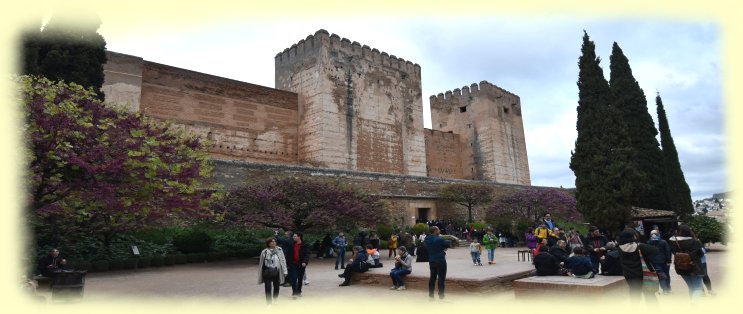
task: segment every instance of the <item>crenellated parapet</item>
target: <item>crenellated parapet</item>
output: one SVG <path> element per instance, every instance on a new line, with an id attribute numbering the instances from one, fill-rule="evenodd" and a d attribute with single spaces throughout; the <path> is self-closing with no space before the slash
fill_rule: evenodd
<path id="1" fill-rule="evenodd" d="M 394 56 L 379 50 L 342 37 L 336 34 L 329 34 L 325 29 L 321 29 L 311 35 L 279 53 L 275 57 L 275 61 L 277 65 L 286 65 L 301 61 L 302 59 L 315 54 L 324 48 L 330 53 L 334 53 L 347 58 L 356 59 L 363 59 L 386 68 L 398 70 L 406 74 L 415 78 L 420 78 L 421 69 L 419 64 Z"/>
<path id="2" fill-rule="evenodd" d="M 519 104 L 520 100 L 519 96 L 495 85 L 486 81 L 482 81 L 478 84 L 474 83 L 469 86 L 464 86 L 460 89 L 458 88 L 441 93 L 437 95 L 431 95 L 429 99 L 432 107 L 441 108 L 451 106 L 458 106 L 468 102 L 473 98 L 483 98 L 488 99 L 494 102 L 500 103 L 505 101 L 511 104 Z"/>

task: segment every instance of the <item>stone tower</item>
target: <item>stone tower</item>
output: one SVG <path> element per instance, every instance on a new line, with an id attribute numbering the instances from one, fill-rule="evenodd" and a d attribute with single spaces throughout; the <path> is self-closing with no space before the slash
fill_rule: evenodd
<path id="1" fill-rule="evenodd" d="M 521 112 L 520 97 L 483 80 L 479 85 L 475 84 L 434 96 L 430 97 L 433 130 L 459 134 L 462 150 L 462 174 L 464 179 L 485 180 L 512 184 L 531 185 Z"/>
<path id="2" fill-rule="evenodd" d="M 299 162 L 330 168 L 426 176 L 426 159 L 422 115 L 421 83 L 420 66 L 411 62 L 335 35 L 330 35 L 326 30 L 320 30 L 275 56 L 275 88 L 297 93 L 299 106 Z"/>

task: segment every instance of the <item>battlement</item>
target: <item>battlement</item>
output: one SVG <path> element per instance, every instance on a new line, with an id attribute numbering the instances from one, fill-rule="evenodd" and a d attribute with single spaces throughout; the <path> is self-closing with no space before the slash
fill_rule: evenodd
<path id="1" fill-rule="evenodd" d="M 465 86 L 460 89 L 458 88 L 441 93 L 437 95 L 431 95 L 429 99 L 431 106 L 437 106 L 439 107 L 451 105 L 459 105 L 461 101 L 470 98 L 468 97 L 478 98 L 482 97 L 490 99 L 494 101 L 499 98 L 505 97 L 512 98 L 512 103 L 519 103 L 519 96 L 495 85 L 486 81 L 482 81 L 478 84 L 474 83 L 469 86 Z"/>
<path id="2" fill-rule="evenodd" d="M 341 52 L 347 56 L 356 57 L 381 65 L 385 67 L 402 71 L 415 77 L 420 78 L 420 65 L 404 59 L 395 56 L 371 47 L 367 45 L 363 45 L 358 42 L 343 38 L 336 34 L 329 34 L 325 29 L 319 29 L 314 35 L 310 35 L 282 51 L 275 56 L 275 62 L 278 64 L 290 64 L 300 60 L 303 56 L 317 52 L 324 46 L 328 51 Z"/>

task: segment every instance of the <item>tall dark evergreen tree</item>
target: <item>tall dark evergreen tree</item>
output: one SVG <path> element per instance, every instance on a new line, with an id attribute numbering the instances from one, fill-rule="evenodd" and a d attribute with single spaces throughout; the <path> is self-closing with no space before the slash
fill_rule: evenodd
<path id="1" fill-rule="evenodd" d="M 610 87 L 604 76 L 595 52 L 595 46 L 584 31 L 582 54 L 579 60 L 579 98 L 577 110 L 578 115 L 577 124 L 578 137 L 571 158 L 570 168 L 574 171 L 576 178 L 576 207 L 589 222 L 611 230 L 620 230 L 631 217 L 631 187 L 629 183 L 636 175 L 635 166 L 632 161 L 628 138 L 621 114 L 614 106 Z"/>
<path id="2" fill-rule="evenodd" d="M 656 101 L 659 127 L 662 151 L 665 167 L 665 184 L 667 191 L 668 201 L 670 208 L 680 216 L 682 220 L 686 219 L 692 215 L 694 210 L 689 188 L 684 176 L 678 157 L 678 154 L 671 134 L 669 125 L 660 95 L 656 95 Z"/>
<path id="3" fill-rule="evenodd" d="M 43 76 L 54 81 L 74 82 L 85 87 L 92 87 L 98 94 L 99 99 L 103 99 L 103 94 L 100 90 L 104 79 L 103 66 L 107 60 L 105 50 L 106 43 L 104 39 L 97 31 L 100 26 L 100 19 L 95 19 L 91 22 L 84 19 L 80 22 L 72 24 L 63 22 L 63 17 L 54 16 L 41 30 L 32 30 L 25 32 L 22 38 L 22 74 Z"/>
<path id="4" fill-rule="evenodd" d="M 621 111 L 632 149 L 632 160 L 636 163 L 639 175 L 636 180 L 629 182 L 632 187 L 632 205 L 640 207 L 658 209 L 670 209 L 667 202 L 664 180 L 663 157 L 656 137 L 658 133 L 651 116 L 648 111 L 646 96 L 633 75 L 628 60 L 619 46 L 615 41 L 610 58 L 610 85 L 615 106 Z"/>

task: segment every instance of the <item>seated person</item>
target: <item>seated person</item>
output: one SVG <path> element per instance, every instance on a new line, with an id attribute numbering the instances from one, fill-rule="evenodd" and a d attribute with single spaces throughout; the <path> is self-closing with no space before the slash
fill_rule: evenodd
<path id="1" fill-rule="evenodd" d="M 567 244 L 567 242 L 563 240 L 558 240 L 556 244 L 552 247 L 550 248 L 549 253 L 556 257 L 559 262 L 565 264 L 569 256 L 569 254 L 566 250 Z"/>
<path id="2" fill-rule="evenodd" d="M 63 269 L 66 264 L 66 259 L 62 258 L 58 249 L 54 248 L 50 252 L 47 256 L 43 257 L 39 262 L 38 267 L 39 272 L 43 275 L 49 277 L 54 276 L 55 272 Z"/>
<path id="3" fill-rule="evenodd" d="M 585 255 L 585 251 L 580 247 L 576 247 L 572 250 L 574 255 L 567 260 L 566 264 L 569 270 L 569 275 L 576 278 L 583 278 L 588 279 L 593 278 L 595 274 L 593 273 L 592 268 L 592 264 L 589 257 Z"/>
<path id="4" fill-rule="evenodd" d="M 533 263 L 536 269 L 537 276 L 552 276 L 561 275 L 561 270 L 560 263 L 556 257 L 551 254 L 547 252 L 543 251 L 536 255 L 533 260 Z"/>
<path id="5" fill-rule="evenodd" d="M 616 245 L 613 241 L 606 244 L 606 251 L 605 255 L 600 258 L 601 264 L 601 275 L 612 276 L 622 276 L 623 274 L 622 268 L 620 260 L 620 252 L 616 249 Z"/>
<path id="6" fill-rule="evenodd" d="M 349 286 L 351 281 L 352 272 L 360 272 L 362 273 L 367 271 L 369 264 L 365 261 L 367 261 L 367 255 L 365 250 L 360 246 L 353 246 L 353 259 L 349 262 L 351 263 L 345 267 L 344 273 L 338 275 L 339 277 L 344 278 L 344 282 L 338 286 Z"/>
<path id="7" fill-rule="evenodd" d="M 377 249 L 373 248 L 373 246 L 371 243 L 366 245 L 367 261 L 368 265 L 369 263 L 369 268 L 379 268 L 383 267 L 383 265 L 380 261 L 380 255 Z"/>
<path id="8" fill-rule="evenodd" d="M 405 246 L 401 246 L 397 248 L 399 253 L 395 258 L 395 267 L 391 270 L 390 275 L 392 279 L 393 284 L 390 289 L 395 290 L 406 290 L 403 278 L 407 275 L 411 273 L 413 260 L 412 256 L 407 252 L 407 248 Z"/>

